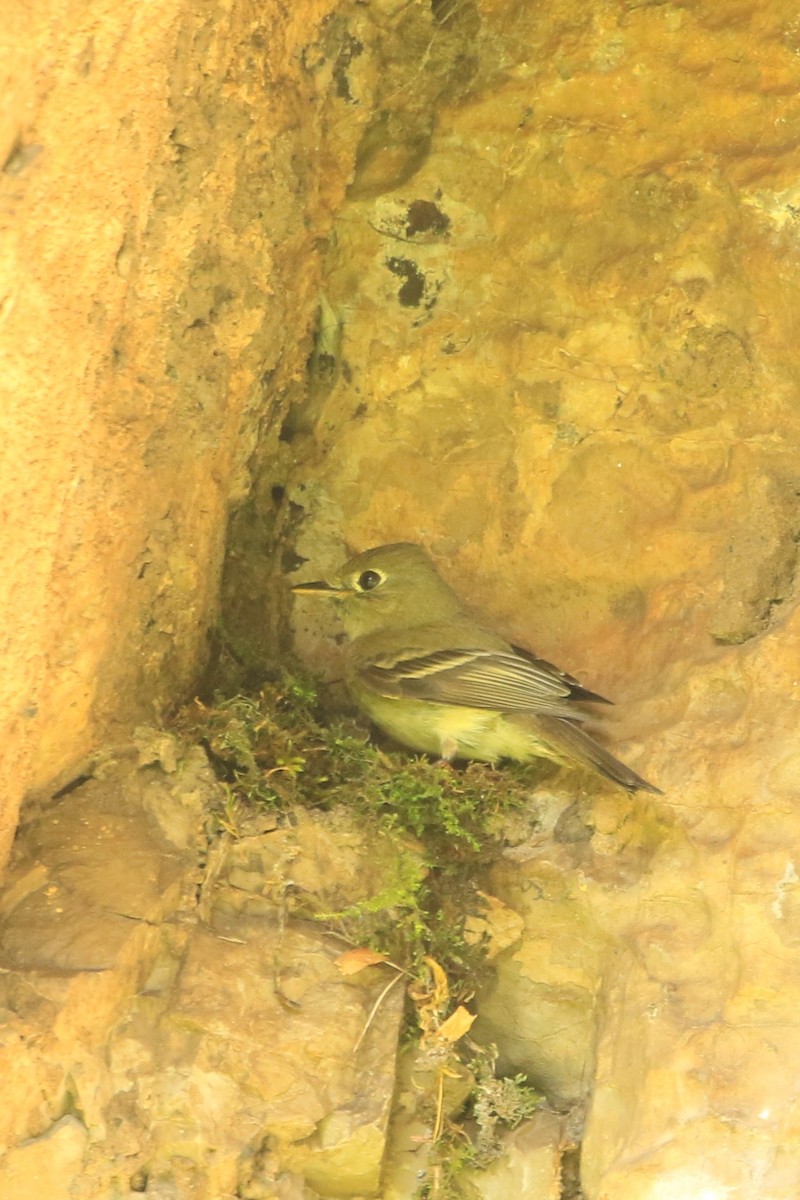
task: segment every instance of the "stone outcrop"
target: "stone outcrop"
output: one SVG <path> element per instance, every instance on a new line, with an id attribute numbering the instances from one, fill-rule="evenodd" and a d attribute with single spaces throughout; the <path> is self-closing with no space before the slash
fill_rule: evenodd
<path id="1" fill-rule="evenodd" d="M 123 736 L 132 720 L 160 716 L 193 685 L 205 660 L 207 629 L 216 620 L 228 511 L 249 493 L 248 460 L 265 424 L 277 440 L 287 388 L 303 371 L 320 285 L 320 247 L 347 183 L 362 117 L 341 95 L 343 23 L 326 0 L 281 9 L 248 3 L 194 5 L 176 0 L 145 8 L 131 0 L 105 9 L 77 0 L 64 6 L 13 0 L 4 10 L 4 108 L 0 126 L 1 289 L 2 555 L 0 622 L 4 632 L 0 714 L 3 745 L 0 859 L 5 859 L 22 794 L 68 774 L 105 738 Z"/>
<path id="2" fill-rule="evenodd" d="M 296 544 L 315 576 L 346 553 L 330 541 L 334 527 L 348 549 L 408 538 L 426 544 L 451 582 L 510 638 L 553 660 L 621 703 L 615 742 L 666 795 L 654 805 L 605 795 L 582 799 L 573 819 L 500 871 L 488 889 L 525 916 L 523 939 L 501 957 L 497 984 L 481 998 L 478 1029 L 499 1042 L 507 1069 L 525 1069 L 561 1101 L 589 1098 L 581 1177 L 588 1200 L 640 1200 L 695 1194 L 791 1200 L 800 1186 L 791 1091 L 800 1051 L 796 1011 L 800 969 L 790 926 L 796 878 L 794 809 L 800 788 L 800 763 L 793 744 L 798 721 L 797 571 L 800 365 L 791 293 L 798 283 L 796 180 L 800 154 L 797 22 L 788 5 L 594 6 L 581 8 L 483 4 L 470 94 L 442 105 L 423 164 L 379 193 L 353 188 L 329 251 L 325 296 L 341 324 L 337 364 L 312 429 L 297 434 L 298 468 L 288 493 L 307 515 Z M 338 674 L 334 616 L 310 616 L 305 605 L 295 618 L 303 653 Z"/>
<path id="3" fill-rule="evenodd" d="M 342 1195 L 374 1192 L 384 1142 L 398 1012 L 387 1006 L 363 1075 L 348 1059 L 376 984 L 339 979 L 323 937 L 292 914 L 281 934 L 281 858 L 302 842 L 309 878 L 335 861 L 334 830 L 256 833 L 207 865 L 203 810 L 215 787 L 198 758 L 194 801 L 181 800 L 164 766 L 80 766 L 107 742 L 127 746 L 133 721 L 165 712 L 199 680 L 218 613 L 246 674 L 288 651 L 286 574 L 320 575 L 350 550 L 404 538 L 424 543 L 451 582 L 497 627 L 620 702 L 611 741 L 664 795 L 632 798 L 564 774 L 531 797 L 541 824 L 514 836 L 484 882 L 515 930 L 477 1004 L 476 1035 L 498 1042 L 504 1069 L 525 1072 L 557 1105 L 586 1107 L 580 1177 L 584 1200 L 797 1199 L 800 1183 L 794 1080 L 800 1068 L 797 866 L 800 364 L 797 353 L 800 24 L 789 1 L 535 5 L 507 0 L 362 5 L 122 4 L 101 12 L 75 0 L 68 11 L 11 4 L 7 104 L 1 118 L 2 292 L 3 552 L 2 845 L 11 843 L 20 795 L 35 790 L 3 894 L 4 1081 L 19 1100 L 6 1105 L 2 1185 L 10 1195 L 216 1197 L 301 1199 L 341 1178 Z M 542 1113 L 509 1137 L 507 1160 L 469 1181 L 487 1199 L 532 1180 L 547 1200 L 563 1194 L 563 1119 Z M 294 644 L 309 665 L 338 676 L 336 617 L 301 608 L 292 615 Z M 282 947 L 303 970 L 258 990 Z"/>
<path id="4" fill-rule="evenodd" d="M 0 1164 L 0 1194 L 12 1200 L 145 1194 L 165 1200 L 218 1200 L 222 1195 L 301 1197 L 309 1185 L 328 1195 L 374 1194 L 378 1186 L 394 1082 L 394 1059 L 403 1005 L 401 989 L 386 997 L 370 1021 L 371 1008 L 387 982 L 378 968 L 347 978 L 335 964 L 342 947 L 313 917 L 313 912 L 357 902 L 384 884 L 374 849 L 345 817 L 302 818 L 296 827 L 264 818 L 261 831 L 212 838 L 209 822 L 223 795 L 199 750 L 183 756 L 169 738 L 143 733 L 138 750 L 28 821 L 20 833 L 2 899 L 3 1117 L 0 1143 L 11 1148 Z"/>

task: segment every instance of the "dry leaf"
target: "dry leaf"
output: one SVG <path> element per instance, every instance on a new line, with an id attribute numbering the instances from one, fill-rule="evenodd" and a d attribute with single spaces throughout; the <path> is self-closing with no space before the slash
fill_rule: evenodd
<path id="1" fill-rule="evenodd" d="M 343 975 L 353 975 L 370 966 L 386 962 L 386 956 L 365 947 L 359 947 L 344 952 L 335 959 L 335 964 Z"/>
<path id="2" fill-rule="evenodd" d="M 426 956 L 424 960 L 430 969 L 433 979 L 434 986 L 430 996 L 429 1005 L 435 1007 L 442 1007 L 447 1001 L 449 997 L 449 987 L 446 974 L 442 967 L 432 957 Z"/>
<path id="3" fill-rule="evenodd" d="M 409 986 L 408 993 L 417 1008 L 417 1017 L 424 1036 L 431 1034 L 438 1028 L 439 1016 L 447 1007 L 449 999 L 449 988 L 446 974 L 442 967 L 431 957 L 425 956 L 425 960 L 431 975 L 430 986 L 427 986 L 428 982 L 416 981 Z"/>
<path id="4" fill-rule="evenodd" d="M 472 1014 L 464 1006 L 459 1005 L 455 1010 L 442 1024 L 436 1031 L 434 1036 L 437 1041 L 452 1045 L 468 1032 L 476 1018 L 476 1014 Z"/>

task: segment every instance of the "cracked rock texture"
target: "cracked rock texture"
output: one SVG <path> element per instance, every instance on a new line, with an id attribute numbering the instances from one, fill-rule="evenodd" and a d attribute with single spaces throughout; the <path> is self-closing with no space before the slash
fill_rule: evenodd
<path id="1" fill-rule="evenodd" d="M 4 861 L 23 792 L 70 771 L 101 740 L 166 709 L 192 685 L 204 660 L 206 629 L 215 618 L 228 509 L 249 491 L 248 462 L 262 427 L 280 424 L 284 391 L 303 369 L 319 288 L 319 246 L 346 184 L 362 121 L 333 78 L 345 31 L 329 0 L 311 0 L 284 10 L 275 5 L 164 0 L 157 5 L 11 0 L 4 10 L 0 65 L 5 101 L 0 119 L 0 221 L 6 231 L 0 251 L 0 491 L 2 495 L 0 615 L 4 670 L 0 687 L 0 722 L 3 744 L 0 861 Z"/>
<path id="2" fill-rule="evenodd" d="M 394 1080 L 394 1057 L 403 1004 L 401 988 L 385 1000 L 365 1034 L 368 1014 L 386 981 L 379 969 L 346 979 L 333 962 L 342 947 L 299 911 L 351 903 L 381 886 L 380 858 L 345 817 L 301 818 L 299 824 L 209 843 L 205 811 L 220 796 L 201 750 L 180 758 L 168 739 L 148 736 L 134 753 L 33 817 L 20 831 L 2 899 L 2 1072 L 5 1100 L 0 1142 L 12 1148 L 0 1163 L 0 1192 L 7 1200 L 118 1197 L 140 1192 L 166 1200 L 220 1200 L 221 1196 L 299 1198 L 312 1187 L 333 1195 L 373 1194 L 378 1184 Z"/>
<path id="3" fill-rule="evenodd" d="M 300 461 L 287 493 L 304 515 L 296 542 L 305 578 L 318 577 L 349 550 L 406 538 L 426 544 L 450 581 L 508 636 L 558 663 L 621 703 L 614 744 L 666 794 L 654 803 L 594 791 L 542 844 L 515 848 L 488 888 L 524 917 L 525 933 L 500 959 L 497 982 L 479 1002 L 481 1034 L 498 1042 L 506 1069 L 525 1070 L 561 1102 L 588 1099 L 581 1182 L 588 1200 L 661 1200 L 686 1195 L 791 1200 L 800 1193 L 795 1080 L 800 1065 L 800 960 L 792 926 L 797 886 L 800 698 L 797 545 L 800 534 L 800 380 L 795 293 L 800 283 L 797 177 L 800 170 L 800 27 L 791 4 L 535 5 L 494 3 L 454 6 L 449 27 L 474 15 L 474 71 L 465 94 L 443 99 L 422 160 L 410 175 L 365 163 L 330 237 L 325 291 L 338 334 L 325 374 L 316 372 L 315 411 L 299 413 L 291 442 Z M 309 660 L 339 674 L 335 618 L 304 600 L 295 617 L 299 645 Z"/>
<path id="4" fill-rule="evenodd" d="M 477 1001 L 482 1035 L 559 1102 L 587 1106 L 580 1176 L 584 1200 L 796 1200 L 800 1192 L 800 1045 L 799 700 L 800 344 L 800 19 L 789 0 L 706 0 L 685 4 L 501 0 L 301 4 L 26 4 L 9 6 L 0 133 L 2 425 L 2 855 L 10 842 L 22 793 L 49 795 L 104 738 L 126 742 L 133 720 L 165 710 L 196 683 L 219 608 L 242 661 L 257 666 L 286 652 L 285 572 L 316 578 L 351 550 L 403 538 L 425 543 L 448 578 L 500 629 L 621 702 L 612 742 L 665 796 L 634 799 L 566 774 L 538 797 L 543 829 L 510 842 L 485 887 L 517 916 L 494 983 Z M 363 1075 L 351 1052 L 371 995 L 337 978 L 318 931 L 293 922 L 280 942 L 282 859 L 289 833 L 204 866 L 201 801 L 212 785 L 198 762 L 196 798 L 187 804 L 152 764 L 83 785 L 28 815 L 2 899 L 4 1146 L 0 1191 L 12 1197 L 156 1196 L 296 1200 L 339 1185 L 343 1195 L 376 1191 L 398 1014 L 389 1008 Z M 558 1197 L 556 1133 L 521 1131 L 483 1194 L 533 1178 Z M 292 618 L 297 648 L 332 678 L 340 671 L 334 617 L 301 601 Z M 299 826 L 309 878 L 336 861 L 339 846 Z M 282 945 L 300 974 L 270 979 Z"/>

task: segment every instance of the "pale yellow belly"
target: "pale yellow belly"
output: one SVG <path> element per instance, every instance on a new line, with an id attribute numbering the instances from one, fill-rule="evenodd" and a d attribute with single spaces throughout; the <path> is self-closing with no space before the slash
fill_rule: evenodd
<path id="1" fill-rule="evenodd" d="M 509 717 L 491 710 L 443 705 L 419 701 L 399 701 L 364 693 L 355 696 L 358 702 L 375 724 L 399 742 L 416 750 L 444 758 L 460 758 L 494 762 L 506 758 L 522 761 L 537 757 L 546 757 L 560 761 L 564 758 L 555 747 L 550 747 L 537 736 L 534 718 L 522 716 Z"/>

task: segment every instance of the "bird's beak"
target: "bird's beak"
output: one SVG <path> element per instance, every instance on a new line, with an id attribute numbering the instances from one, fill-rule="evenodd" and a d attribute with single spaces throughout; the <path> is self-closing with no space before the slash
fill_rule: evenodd
<path id="1" fill-rule="evenodd" d="M 330 583 L 327 581 L 321 580 L 293 585 L 291 590 L 294 594 L 309 595 L 327 595 L 332 596 L 343 595 L 351 590 L 347 587 Z"/>

